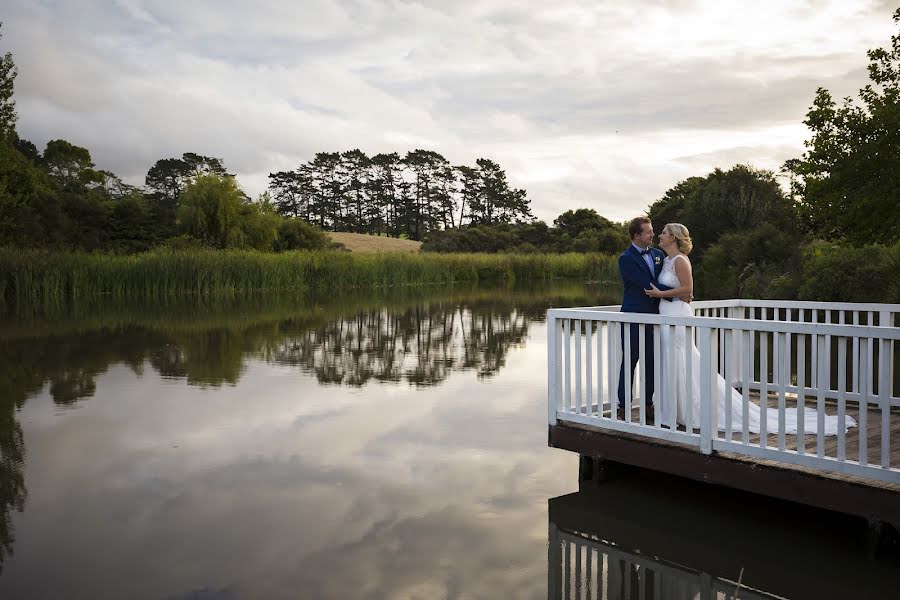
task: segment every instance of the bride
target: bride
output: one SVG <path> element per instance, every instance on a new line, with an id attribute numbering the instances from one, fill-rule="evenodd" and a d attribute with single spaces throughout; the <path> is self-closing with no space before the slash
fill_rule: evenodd
<path id="1" fill-rule="evenodd" d="M 698 427 L 700 422 L 700 353 L 691 343 L 692 369 L 691 393 L 686 390 L 686 330 L 684 326 L 675 326 L 674 356 L 668 356 L 669 342 L 669 327 L 661 327 L 662 371 L 662 381 L 664 385 L 674 379 L 676 390 L 660 403 L 660 423 L 674 429 L 674 422 L 685 425 L 689 410 L 692 427 Z M 659 245 L 667 255 L 657 281 L 673 289 L 662 291 L 652 284 L 650 290 L 645 290 L 648 295 L 655 298 L 672 298 L 671 302 L 660 302 L 660 315 L 679 316 L 694 316 L 690 305 L 678 298 L 693 294 L 693 280 L 691 263 L 687 256 L 693 247 L 688 229 L 680 223 L 668 223 L 659 235 Z M 718 430 L 725 430 L 726 410 L 732 413 L 732 431 L 743 430 L 743 399 L 741 394 L 727 384 L 720 374 L 717 378 Z M 756 434 L 760 431 L 760 406 L 750 401 L 748 409 L 748 430 Z M 798 429 L 798 412 L 795 407 L 785 410 L 785 434 L 796 434 Z M 817 411 L 813 410 L 804 410 L 804 433 L 813 433 L 817 432 Z M 777 410 L 766 410 L 766 431 L 774 433 L 779 431 L 779 415 Z M 837 435 L 837 416 L 825 416 L 825 435 Z M 845 416 L 847 428 L 855 426 L 856 422 L 851 416 Z M 674 370 L 674 378 L 669 375 Z"/>

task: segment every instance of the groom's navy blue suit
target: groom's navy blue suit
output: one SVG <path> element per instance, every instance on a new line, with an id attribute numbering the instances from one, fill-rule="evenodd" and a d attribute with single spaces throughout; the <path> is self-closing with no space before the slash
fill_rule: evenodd
<path id="1" fill-rule="evenodd" d="M 645 290 L 650 288 L 651 283 L 661 290 L 668 290 L 672 288 L 658 283 L 657 279 L 661 271 L 665 254 L 660 250 L 651 247 L 649 254 L 653 268 L 649 267 L 641 252 L 632 244 L 619 257 L 618 266 L 624 289 L 621 312 L 659 314 L 659 299 L 647 296 Z M 645 330 L 646 395 L 645 402 L 648 407 L 653 405 L 654 382 L 654 353 L 653 348 L 654 338 L 652 326 L 646 325 Z M 639 355 L 639 326 L 636 324 L 622 329 L 622 347 L 624 351 L 624 333 L 626 328 L 630 330 L 630 363 L 633 382 L 635 368 Z M 625 362 L 624 358 L 620 369 L 618 389 L 619 407 L 625 408 L 625 378 L 624 374 Z"/>

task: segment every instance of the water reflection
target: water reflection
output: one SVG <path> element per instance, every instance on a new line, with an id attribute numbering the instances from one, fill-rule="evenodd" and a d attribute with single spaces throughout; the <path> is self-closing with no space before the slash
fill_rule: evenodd
<path id="1" fill-rule="evenodd" d="M 26 455 L 22 427 L 17 416 L 30 398 L 45 392 L 58 408 L 70 408 L 101 393 L 97 381 L 109 381 L 110 372 L 125 367 L 135 381 L 153 375 L 208 390 L 239 386 L 251 365 L 260 363 L 314 375 L 317 382 L 355 388 L 382 382 L 416 388 L 444 383 L 455 372 L 475 372 L 480 378 L 493 377 L 503 369 L 510 349 L 525 344 L 531 322 L 543 320 L 547 307 L 608 302 L 611 298 L 596 288 L 567 284 L 544 288 L 487 290 L 418 288 L 350 294 L 337 299 L 309 297 L 256 298 L 157 302 L 143 306 L 66 306 L 51 314 L 34 314 L 25 306 L 0 318 L 0 491 L 0 570 L 14 546 L 12 513 L 23 510 L 27 496 L 24 472 Z M 158 382 L 146 385 L 158 395 Z"/>
<path id="2" fill-rule="evenodd" d="M 678 599 L 717 598 L 723 599 L 893 597 L 900 572 L 895 556 L 879 561 L 867 558 L 863 536 L 864 525 L 855 518 L 632 468 L 597 487 L 585 487 L 581 491 L 549 500 L 548 599 L 580 598 L 630 599 L 674 598 Z"/>
<path id="3" fill-rule="evenodd" d="M 371 381 L 405 381 L 415 385 L 433 385 L 444 381 L 452 371 L 474 370 L 482 377 L 489 377 L 504 367 L 506 355 L 511 347 L 522 343 L 528 333 L 528 316 L 516 306 L 485 302 L 463 304 L 438 302 L 427 305 L 401 309 L 384 308 L 364 311 L 302 332 L 288 331 L 283 339 L 266 348 L 267 358 L 279 364 L 298 366 L 315 374 L 319 382 L 361 386 Z"/>
<path id="4" fill-rule="evenodd" d="M 18 406 L 49 383 L 49 392 L 57 404 L 69 405 L 96 392 L 95 376 L 107 371 L 112 364 L 125 363 L 140 377 L 146 365 L 165 377 L 187 380 L 192 386 L 236 385 L 251 358 L 299 368 L 315 375 L 321 383 L 362 386 L 371 381 L 432 385 L 443 382 L 451 372 L 472 370 L 487 378 L 502 369 L 509 349 L 524 342 L 531 322 L 544 320 L 546 308 L 611 300 L 610 291 L 581 285 L 563 284 L 549 288 L 483 290 L 418 288 L 352 294 L 336 301 L 314 297 L 224 302 L 208 306 L 201 303 L 101 308 L 91 312 L 82 307 L 49 318 L 12 312 L 0 322 L 0 383 Z"/>

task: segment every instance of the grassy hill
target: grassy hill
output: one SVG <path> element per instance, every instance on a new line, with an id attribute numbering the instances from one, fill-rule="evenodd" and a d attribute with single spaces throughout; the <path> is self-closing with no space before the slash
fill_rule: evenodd
<path id="1" fill-rule="evenodd" d="M 422 242 L 409 240 L 363 234 L 342 232 L 327 232 L 331 239 L 344 245 L 350 251 L 356 253 L 394 252 L 409 253 L 418 253 Z"/>

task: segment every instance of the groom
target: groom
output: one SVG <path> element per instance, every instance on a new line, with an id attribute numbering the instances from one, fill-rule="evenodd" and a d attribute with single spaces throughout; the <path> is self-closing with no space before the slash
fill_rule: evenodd
<path id="1" fill-rule="evenodd" d="M 644 215 L 633 219 L 629 225 L 629 233 L 632 243 L 620 256 L 618 262 L 619 273 L 623 283 L 623 298 L 620 312 L 659 314 L 659 299 L 649 297 L 645 292 L 652 283 L 661 290 L 672 289 L 657 282 L 665 256 L 662 251 L 651 246 L 654 235 L 653 227 L 650 219 Z M 653 403 L 654 383 L 654 338 L 652 324 L 644 327 L 646 388 L 642 391 L 643 399 L 646 404 L 646 422 L 651 422 L 656 417 Z M 638 324 L 622 326 L 621 338 L 623 351 L 625 330 L 629 329 L 630 345 L 630 366 L 633 382 L 635 367 L 639 357 L 640 337 Z M 617 419 L 625 420 L 625 359 L 624 355 L 619 375 Z"/>

